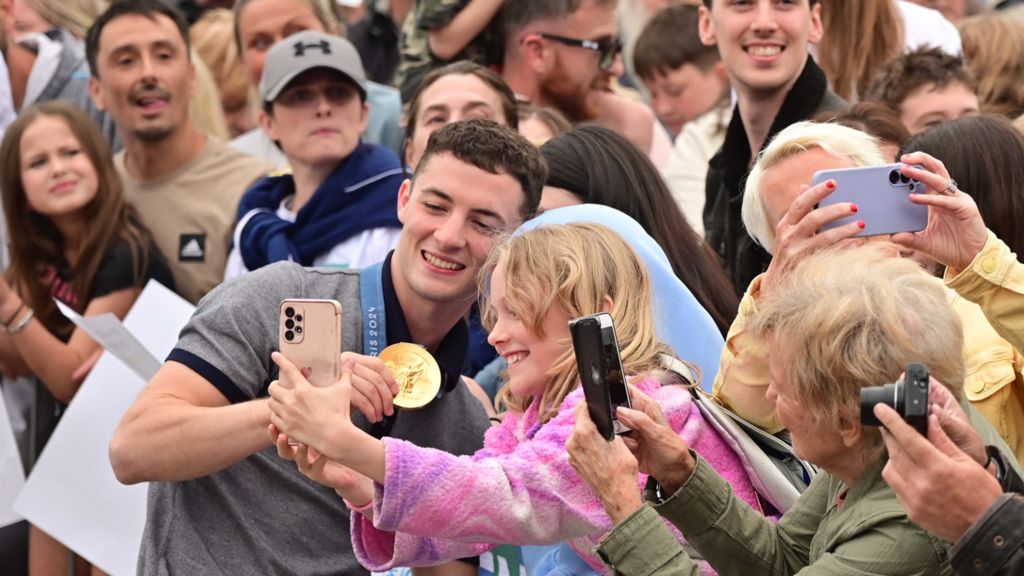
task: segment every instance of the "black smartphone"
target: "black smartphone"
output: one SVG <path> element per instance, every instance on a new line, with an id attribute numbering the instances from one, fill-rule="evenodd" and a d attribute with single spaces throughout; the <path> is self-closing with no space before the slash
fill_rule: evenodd
<path id="1" fill-rule="evenodd" d="M 590 416 L 601 434 L 608 440 L 612 440 L 615 434 L 621 434 L 631 430 L 617 419 L 616 410 L 618 406 L 631 407 L 612 318 L 605 312 L 574 319 L 569 323 L 576 360 Z"/>

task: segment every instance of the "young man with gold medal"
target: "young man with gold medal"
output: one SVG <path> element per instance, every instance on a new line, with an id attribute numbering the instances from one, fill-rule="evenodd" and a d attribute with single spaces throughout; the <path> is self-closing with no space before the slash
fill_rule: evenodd
<path id="1" fill-rule="evenodd" d="M 469 337 L 464 319 L 475 298 L 477 274 L 497 236 L 514 229 L 536 209 L 547 172 L 542 159 L 532 144 L 511 130 L 488 121 L 472 120 L 447 125 L 433 135 L 412 179 L 402 183 L 397 209 L 404 226 L 397 247 L 383 263 L 363 270 L 303 268 L 291 263 L 272 264 L 219 286 L 201 302 L 167 361 L 127 412 L 112 441 L 109 453 L 116 475 L 123 483 L 150 482 L 147 523 L 138 566 L 140 573 L 212 573 L 368 574 L 354 557 L 348 532 L 337 527 L 350 516 L 341 498 L 331 490 L 307 480 L 290 461 L 280 458 L 268 432 L 271 418 L 265 391 L 278 374 L 270 355 L 277 349 L 278 307 L 283 298 L 332 298 L 343 306 L 342 362 L 353 364 L 353 407 L 358 413 L 359 426 L 378 437 L 391 436 L 457 454 L 471 454 L 480 447 L 489 421 L 481 404 L 460 381 Z M 410 354 L 415 361 L 396 371 L 408 378 L 413 370 L 429 369 L 424 352 L 437 359 L 437 394 L 414 387 L 419 410 L 394 410 L 399 386 L 379 354 L 398 342 L 399 361 Z"/>

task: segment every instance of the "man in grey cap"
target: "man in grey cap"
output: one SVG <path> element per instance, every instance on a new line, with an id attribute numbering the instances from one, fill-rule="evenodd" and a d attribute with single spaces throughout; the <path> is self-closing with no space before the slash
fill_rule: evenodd
<path id="1" fill-rule="evenodd" d="M 285 155 L 292 172 L 270 175 L 256 182 L 244 195 L 239 206 L 233 246 L 225 272 L 226 280 L 275 261 L 290 260 L 305 265 L 363 268 L 383 260 L 397 242 L 401 228 L 396 209 L 398 192 L 404 177 L 398 157 L 390 150 L 360 140 L 367 123 L 366 80 L 360 58 L 353 45 L 346 39 L 316 31 L 302 31 L 279 42 L 268 51 L 259 88 L 263 109 L 260 115 L 261 128 Z"/>

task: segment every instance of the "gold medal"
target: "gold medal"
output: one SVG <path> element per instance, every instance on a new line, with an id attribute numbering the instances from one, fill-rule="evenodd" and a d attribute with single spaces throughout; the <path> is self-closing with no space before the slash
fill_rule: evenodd
<path id="1" fill-rule="evenodd" d="M 427 350 L 417 345 L 409 343 L 399 343 L 388 346 L 380 352 L 379 357 L 385 364 L 399 385 L 398 395 L 393 400 L 394 405 L 404 409 L 418 409 L 428 404 L 437 396 L 441 385 L 441 373 L 437 362 Z"/>

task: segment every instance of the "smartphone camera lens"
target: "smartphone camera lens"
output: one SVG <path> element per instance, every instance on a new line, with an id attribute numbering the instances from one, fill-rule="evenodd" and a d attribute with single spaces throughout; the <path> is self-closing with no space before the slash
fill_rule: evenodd
<path id="1" fill-rule="evenodd" d="M 291 318 L 296 315 L 295 314 L 295 310 L 293 308 L 289 307 L 285 309 L 285 315 L 287 318 Z"/>
<path id="2" fill-rule="evenodd" d="M 303 320 L 303 318 L 301 314 L 297 314 L 296 316 L 295 314 L 295 321 L 301 323 Z"/>
<path id="3" fill-rule="evenodd" d="M 889 174 L 889 180 L 891 184 L 895 185 L 900 181 L 902 174 L 897 170 L 892 170 Z"/>
<path id="4" fill-rule="evenodd" d="M 296 326 L 294 330 L 295 333 L 298 334 L 302 334 L 303 330 L 301 326 Z"/>
<path id="5" fill-rule="evenodd" d="M 905 175 L 904 176 L 901 172 L 900 177 L 900 181 L 902 184 L 906 184 L 910 182 L 910 178 Z"/>
<path id="6" fill-rule="evenodd" d="M 295 335 L 293 331 L 289 330 L 285 332 L 285 337 L 286 341 L 291 341 L 293 340 Z"/>
<path id="7" fill-rule="evenodd" d="M 285 321 L 285 325 L 286 329 L 291 330 L 294 328 L 295 324 L 293 320 L 292 319 L 288 319 Z"/>

